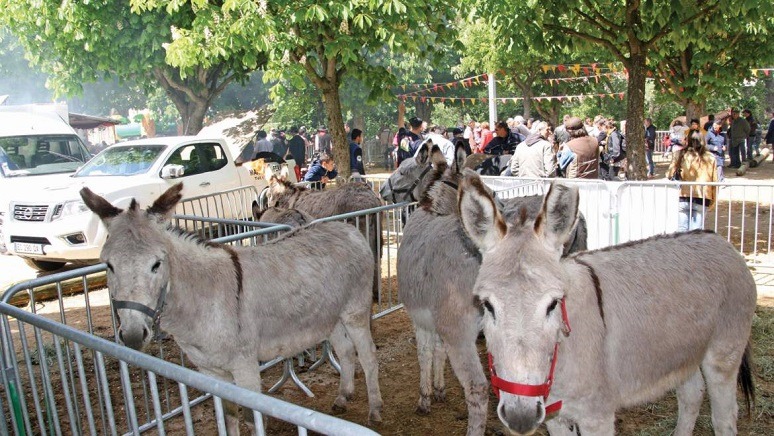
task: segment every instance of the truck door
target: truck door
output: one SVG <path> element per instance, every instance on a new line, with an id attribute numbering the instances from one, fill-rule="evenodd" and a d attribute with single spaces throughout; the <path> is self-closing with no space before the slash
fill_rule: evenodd
<path id="1" fill-rule="evenodd" d="M 231 218 L 231 213 L 212 194 L 239 187 L 239 179 L 220 144 L 216 143 L 195 143 L 181 146 L 171 154 L 165 164 L 176 164 L 184 166 L 183 177 L 164 180 L 167 185 L 165 189 L 181 181 L 184 183 L 184 198 L 197 197 L 210 194 L 210 197 L 192 203 L 193 210 L 185 210 L 186 214 L 211 217 Z"/>

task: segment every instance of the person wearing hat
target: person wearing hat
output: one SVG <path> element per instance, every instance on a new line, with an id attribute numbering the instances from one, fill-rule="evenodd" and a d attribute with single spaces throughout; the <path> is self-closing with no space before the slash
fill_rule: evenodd
<path id="1" fill-rule="evenodd" d="M 318 134 L 315 139 L 315 150 L 320 153 L 325 153 L 330 155 L 332 153 L 331 144 L 332 146 L 332 141 L 327 129 L 325 126 L 320 126 L 318 129 Z"/>
<path id="2" fill-rule="evenodd" d="M 296 175 L 296 180 L 301 180 L 301 174 L 300 170 L 303 165 L 305 165 L 305 140 L 300 136 L 299 129 L 295 126 L 291 126 L 289 131 L 291 138 L 288 142 L 288 151 L 295 161 L 296 164 L 294 168 Z"/>
<path id="3" fill-rule="evenodd" d="M 731 123 L 728 130 L 730 163 L 729 168 L 739 169 L 745 157 L 745 143 L 749 135 L 751 129 L 748 121 L 741 117 L 737 109 L 733 108 L 731 110 Z"/>
<path id="4" fill-rule="evenodd" d="M 558 164 L 567 178 L 599 179 L 599 144 L 596 138 L 589 135 L 581 119 L 577 117 L 570 117 L 564 124 L 570 140 L 560 146 Z"/>
<path id="5" fill-rule="evenodd" d="M 451 140 L 454 145 L 455 151 L 460 144 L 464 148 L 466 155 L 470 155 L 472 153 L 469 140 L 464 137 L 464 130 L 459 127 L 455 127 L 452 132 L 452 138 Z"/>
<path id="6" fill-rule="evenodd" d="M 712 125 L 705 137 L 705 141 L 707 150 L 714 155 L 717 167 L 717 176 L 719 181 L 724 181 L 724 160 L 726 148 L 726 143 L 727 139 L 725 133 L 722 128 L 723 121 L 721 118 L 713 121 Z"/>

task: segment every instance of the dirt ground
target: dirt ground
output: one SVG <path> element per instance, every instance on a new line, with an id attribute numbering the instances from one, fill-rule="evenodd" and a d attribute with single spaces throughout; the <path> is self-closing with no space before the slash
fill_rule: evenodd
<path id="1" fill-rule="evenodd" d="M 380 382 L 384 403 L 383 422 L 372 429 L 384 435 L 464 435 L 467 423 L 464 396 L 449 364 L 446 368 L 447 400 L 445 404 L 433 404 L 430 416 L 420 416 L 414 413 L 418 396 L 418 367 L 412 323 L 403 309 L 374 321 L 373 331 L 380 368 Z M 758 342 L 754 354 L 756 362 L 755 381 L 759 400 L 751 418 L 744 415 L 745 405 L 740 401 L 739 434 L 774 435 L 774 325 L 774 293 L 765 293 L 759 300 L 754 336 Z M 676 421 L 676 399 L 671 395 L 660 401 L 617 414 L 617 434 L 632 435 L 669 435 Z M 311 399 L 289 381 L 274 397 L 330 414 L 338 385 L 338 374 L 327 364 L 315 371 L 300 370 L 300 378 L 316 396 Z M 88 318 L 92 319 L 95 334 L 111 340 L 113 334 L 105 290 L 91 293 L 90 312 L 86 313 L 83 296 L 66 297 L 63 301 L 66 324 L 85 330 Z M 358 371 L 355 382 L 356 394 L 347 411 L 337 416 L 365 426 L 368 410 L 363 373 Z M 213 434 L 215 430 L 213 401 L 208 401 L 192 410 L 197 434 Z M 116 386 L 113 404 L 122 404 L 117 361 L 108 360 L 109 384 Z M 490 393 L 487 435 L 503 434 L 495 412 L 496 398 Z M 774 165 L 770 160 L 761 167 L 751 170 L 744 180 L 774 179 Z M 694 434 L 700 435 L 712 434 L 707 396 Z M 268 424 L 268 433 L 279 435 L 297 434 L 296 427 L 271 419 Z M 57 302 L 48 302 L 39 306 L 39 312 L 58 321 L 62 321 Z M 263 375 L 264 392 L 280 377 L 279 368 L 273 368 Z M 181 418 L 168 422 L 167 434 L 180 434 L 184 432 Z M 142 395 L 141 380 L 143 375 L 135 371 L 132 378 L 138 400 Z M 774 281 L 770 278 L 760 278 L 759 288 L 772 288 Z M 485 365 L 485 343 L 479 341 L 479 356 Z M 174 362 L 180 362 L 180 356 L 171 351 L 164 357 Z M 91 356 L 85 356 L 86 374 L 91 371 L 93 362 Z M 383 284 L 396 283 L 392 266 L 392 277 L 383 277 Z M 89 389 L 97 394 L 94 379 L 89 377 Z M 118 423 L 125 422 L 124 413 L 117 413 Z M 26 331 L 27 338 L 34 344 L 33 332 Z M 547 434 L 542 427 L 538 434 Z M 63 417 L 62 425 L 66 426 L 67 420 Z M 659 174 L 666 169 L 660 165 Z"/>

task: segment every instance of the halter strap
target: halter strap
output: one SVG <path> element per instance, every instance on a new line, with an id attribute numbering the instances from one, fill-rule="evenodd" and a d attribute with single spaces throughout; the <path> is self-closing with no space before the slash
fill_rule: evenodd
<path id="1" fill-rule="evenodd" d="M 492 355 L 488 352 L 488 363 L 490 374 L 490 380 L 495 394 L 498 399 L 500 398 L 500 390 L 515 395 L 531 397 L 542 397 L 545 401 L 548 397 L 553 383 L 555 370 L 558 358 L 559 342 L 556 341 L 549 374 L 545 382 L 539 385 L 525 384 L 511 382 L 498 377 L 495 369 Z M 565 298 L 561 298 L 561 309 L 564 326 L 564 330 L 569 334 L 571 330 L 565 304 Z M 562 402 L 561 400 L 546 406 L 545 411 L 547 416 L 557 412 L 562 408 Z"/>
<path id="2" fill-rule="evenodd" d="M 399 189 L 393 189 L 392 180 L 388 178 L 387 182 L 391 192 L 392 196 L 393 203 L 398 203 L 396 196 L 396 194 L 407 193 L 404 199 L 409 199 L 413 202 L 417 201 L 413 194 L 414 190 L 432 168 L 432 164 L 425 167 L 425 168 L 416 180 L 411 184 L 409 188 Z"/>
<path id="3" fill-rule="evenodd" d="M 161 314 L 165 305 L 165 302 L 169 287 L 169 282 L 161 287 L 155 310 L 150 308 L 150 307 L 143 304 L 132 301 L 122 300 L 115 300 L 111 299 L 114 311 L 121 309 L 134 310 L 138 311 L 153 319 L 153 327 L 154 333 L 157 333 L 159 328 Z"/>

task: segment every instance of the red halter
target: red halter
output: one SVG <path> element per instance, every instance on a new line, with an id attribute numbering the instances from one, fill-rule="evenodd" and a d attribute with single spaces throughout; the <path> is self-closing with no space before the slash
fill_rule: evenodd
<path id="1" fill-rule="evenodd" d="M 541 397 L 545 400 L 548 398 L 554 377 L 554 373 L 557 361 L 559 341 L 555 345 L 549 374 L 545 383 L 538 385 L 523 384 L 511 382 L 497 377 L 493 362 L 493 356 L 488 352 L 488 362 L 490 373 L 490 378 L 494 393 L 499 400 L 501 390 L 511 394 L 532 397 Z M 561 307 L 563 322 L 568 335 L 571 330 L 565 304 L 565 298 L 561 298 Z M 560 410 L 562 406 L 562 401 L 558 401 L 545 407 L 546 415 L 550 415 Z"/>

